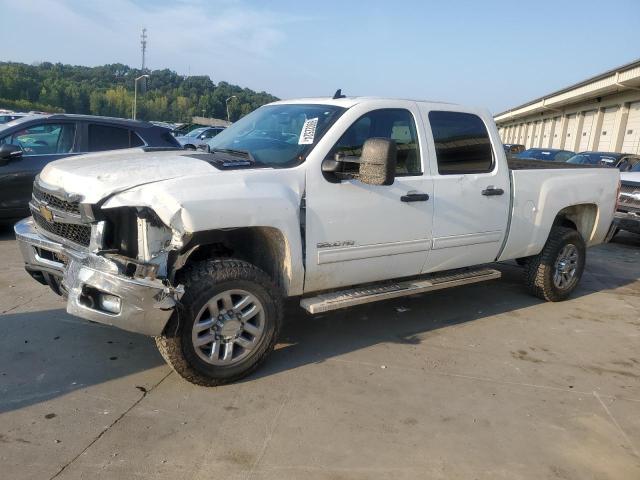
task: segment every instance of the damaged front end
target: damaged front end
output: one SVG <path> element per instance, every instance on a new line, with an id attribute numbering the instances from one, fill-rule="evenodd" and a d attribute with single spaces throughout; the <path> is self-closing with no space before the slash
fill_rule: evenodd
<path id="1" fill-rule="evenodd" d="M 125 207 L 103 210 L 94 205 L 82 204 L 80 199 L 44 186 L 38 180 L 34 187 L 34 194 L 30 205 L 32 216 L 16 224 L 14 228 L 27 271 L 37 280 L 50 286 L 54 291 L 67 298 L 67 312 L 89 320 L 152 336 L 161 335 L 183 292 L 183 287 L 174 285 L 170 265 L 178 256 L 183 238 L 162 223 L 152 210 L 147 208 Z"/>

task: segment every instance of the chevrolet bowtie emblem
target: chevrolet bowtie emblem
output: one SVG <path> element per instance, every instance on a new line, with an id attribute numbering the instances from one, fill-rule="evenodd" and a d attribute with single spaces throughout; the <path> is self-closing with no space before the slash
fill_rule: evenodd
<path id="1" fill-rule="evenodd" d="M 45 205 L 40 205 L 39 208 L 39 212 L 41 216 L 45 218 L 48 222 L 52 222 L 53 220 L 53 212 Z"/>

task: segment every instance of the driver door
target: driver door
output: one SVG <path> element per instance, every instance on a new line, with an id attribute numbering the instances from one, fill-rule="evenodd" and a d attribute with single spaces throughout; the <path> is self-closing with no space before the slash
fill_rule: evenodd
<path id="1" fill-rule="evenodd" d="M 322 156 L 333 159 L 337 152 L 356 157 L 360 155 L 365 140 L 374 137 L 390 138 L 397 142 L 398 162 L 394 184 L 387 186 L 369 185 L 353 179 L 341 180 L 321 171 L 319 161 L 307 172 L 306 210 L 306 262 L 305 293 L 393 278 L 420 274 L 431 246 L 431 225 L 433 213 L 433 202 L 429 200 L 433 193 L 433 183 L 430 175 L 424 173 L 428 168 L 426 143 L 419 115 L 413 102 L 395 102 L 394 108 L 381 108 L 367 111 L 358 106 L 352 107 L 340 120 L 342 134 Z M 400 103 L 404 108 L 395 108 Z"/>

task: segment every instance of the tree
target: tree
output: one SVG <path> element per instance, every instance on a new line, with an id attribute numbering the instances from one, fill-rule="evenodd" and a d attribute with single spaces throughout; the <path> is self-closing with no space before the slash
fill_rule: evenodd
<path id="1" fill-rule="evenodd" d="M 75 66 L 48 62 L 32 65 L 13 62 L 0 62 L 0 107 L 23 110 L 62 111 L 73 113 L 127 117 L 131 116 L 135 78 L 142 74 L 140 70 L 121 64 L 113 64 L 94 67 Z M 145 93 L 138 92 L 138 119 L 188 122 L 193 115 L 201 115 L 204 110 L 209 117 L 227 119 L 226 98 L 236 95 L 229 103 L 230 119 L 235 120 L 264 104 L 278 99 L 265 92 L 257 92 L 221 81 L 217 85 L 207 76 L 184 77 L 168 69 L 151 71 Z"/>

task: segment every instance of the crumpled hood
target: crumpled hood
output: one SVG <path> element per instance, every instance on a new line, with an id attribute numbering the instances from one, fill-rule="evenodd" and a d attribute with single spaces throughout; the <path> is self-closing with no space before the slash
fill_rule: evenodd
<path id="1" fill-rule="evenodd" d="M 149 152 L 136 148 L 83 155 L 65 158 L 48 164 L 40 174 L 41 181 L 48 186 L 57 189 L 61 189 L 68 193 L 81 195 L 84 202 L 95 203 L 110 195 L 141 185 L 183 176 L 214 174 L 221 172 L 207 162 L 189 156 L 192 152 L 178 150 Z"/>

